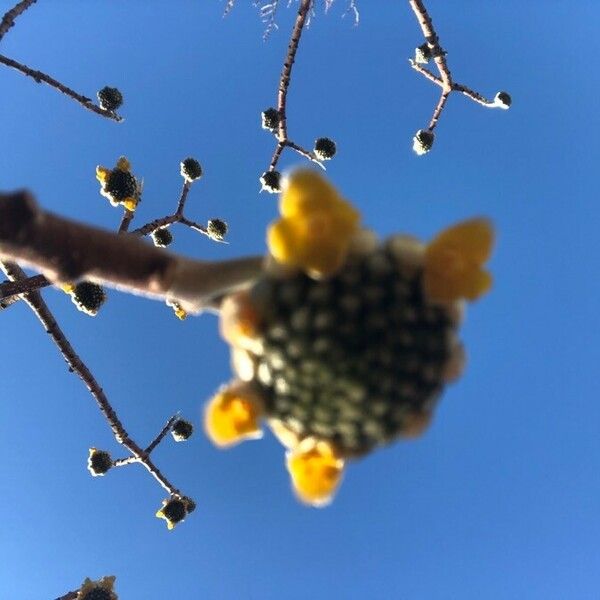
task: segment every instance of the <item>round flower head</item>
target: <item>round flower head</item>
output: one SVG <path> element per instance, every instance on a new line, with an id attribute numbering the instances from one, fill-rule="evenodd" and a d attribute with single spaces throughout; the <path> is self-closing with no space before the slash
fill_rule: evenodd
<path id="1" fill-rule="evenodd" d="M 116 88 L 108 87 L 108 86 L 101 89 L 97 94 L 98 99 L 100 107 L 106 110 L 110 111 L 114 111 L 118 109 L 123 103 L 123 97 L 120 91 Z"/>
<path id="2" fill-rule="evenodd" d="M 281 174 L 277 171 L 267 171 L 262 174 L 260 178 L 261 186 L 261 191 L 266 191 L 270 193 L 279 193 L 281 190 Z"/>
<path id="3" fill-rule="evenodd" d="M 280 121 L 280 113 L 274 108 L 269 108 L 261 113 L 262 124 L 262 128 L 267 130 L 274 131 L 278 128 Z"/>
<path id="4" fill-rule="evenodd" d="M 167 227 L 157 229 L 152 232 L 151 236 L 155 246 L 160 247 L 167 247 L 172 243 L 173 239 L 173 235 Z"/>
<path id="5" fill-rule="evenodd" d="M 118 600 L 118 596 L 113 589 L 115 578 L 114 576 L 106 576 L 99 580 L 93 581 L 88 578 L 85 579 L 74 600 Z"/>
<path id="6" fill-rule="evenodd" d="M 101 166 L 96 167 L 96 177 L 100 183 L 101 187 L 101 194 L 108 199 L 113 206 L 123 205 L 128 211 L 133 211 L 137 206 L 141 192 L 141 188 L 136 178 L 132 175 L 130 164 L 126 157 L 120 157 L 115 168 L 111 169 Z"/>
<path id="7" fill-rule="evenodd" d="M 434 142 L 435 137 L 433 132 L 428 130 L 418 130 L 413 138 L 413 148 L 414 152 L 418 155 L 423 155 L 430 151 Z"/>
<path id="8" fill-rule="evenodd" d="M 165 520 L 167 524 L 168 529 L 171 530 L 179 523 L 183 521 L 189 512 L 190 512 L 188 502 L 186 497 L 172 497 L 163 501 L 161 509 L 157 511 L 156 516 Z M 195 504 L 192 500 L 193 508 L 195 510 Z"/>
<path id="9" fill-rule="evenodd" d="M 180 172 L 182 176 L 187 183 L 191 183 L 197 180 L 202 176 L 203 172 L 202 168 L 200 164 L 196 159 L 190 157 L 183 160 L 180 164 Z"/>
<path id="10" fill-rule="evenodd" d="M 72 287 L 71 298 L 73 302 L 79 310 L 91 316 L 96 316 L 99 310 L 106 300 L 106 294 L 102 286 L 88 281 L 83 281 Z"/>
<path id="11" fill-rule="evenodd" d="M 227 233 L 228 229 L 228 226 L 226 222 L 220 219 L 209 219 L 207 226 L 207 234 L 213 239 L 218 241 L 222 241 Z"/>
<path id="12" fill-rule="evenodd" d="M 113 465 L 112 458 L 108 452 L 94 448 L 89 448 L 88 469 L 93 476 L 103 476 Z"/>
<path id="13" fill-rule="evenodd" d="M 265 421 L 288 450 L 286 462 L 295 494 L 303 503 L 323 507 L 337 492 L 347 463 L 397 439 L 416 437 L 426 430 L 444 385 L 460 376 L 465 356 L 458 334 L 464 299 L 474 300 L 489 288 L 491 279 L 483 267 L 490 254 L 493 237 L 489 221 L 477 218 L 447 229 L 427 245 L 409 236 L 397 235 L 380 242 L 373 233 L 361 227 L 359 214 L 318 172 L 302 170 L 291 175 L 280 198 L 280 218 L 268 229 L 267 242 L 270 254 L 261 275 L 248 288 L 226 296 L 221 307 L 221 333 L 232 348 L 232 364 L 237 378 L 219 391 L 209 402 L 205 414 L 205 429 L 214 443 L 223 448 L 261 435 L 261 420 Z"/>
<path id="14" fill-rule="evenodd" d="M 189 422 L 183 419 L 179 419 L 172 425 L 171 433 L 175 441 L 179 442 L 184 441 L 190 438 L 193 432 L 193 425 Z"/>
<path id="15" fill-rule="evenodd" d="M 506 91 L 501 91 L 496 94 L 494 100 L 495 105 L 505 110 L 509 109 L 512 103 L 511 97 Z"/>
<path id="16" fill-rule="evenodd" d="M 315 142 L 314 153 L 317 158 L 318 159 L 323 161 L 332 159 L 336 153 L 336 145 L 334 141 L 328 138 L 322 137 L 324 138 L 318 138 Z"/>

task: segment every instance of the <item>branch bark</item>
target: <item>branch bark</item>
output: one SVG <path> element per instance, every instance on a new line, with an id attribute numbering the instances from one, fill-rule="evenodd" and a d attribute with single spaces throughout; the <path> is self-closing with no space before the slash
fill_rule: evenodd
<path id="1" fill-rule="evenodd" d="M 53 283 L 72 281 L 84 278 L 118 288 L 125 291 L 163 299 L 176 300 L 187 312 L 198 312 L 212 304 L 214 299 L 233 289 L 245 286 L 259 274 L 262 268 L 262 257 L 249 257 L 220 262 L 192 260 L 149 245 L 137 236 L 113 233 L 56 216 L 39 208 L 33 197 L 26 190 L 0 195 L 0 257 L 32 267 L 41 272 Z"/>

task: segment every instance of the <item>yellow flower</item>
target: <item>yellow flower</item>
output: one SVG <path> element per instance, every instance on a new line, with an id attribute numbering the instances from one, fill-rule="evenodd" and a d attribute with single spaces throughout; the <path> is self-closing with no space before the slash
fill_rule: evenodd
<path id="1" fill-rule="evenodd" d="M 231 446 L 246 439 L 256 439 L 262 437 L 262 433 L 259 427 L 259 419 L 262 414 L 262 404 L 255 391 L 248 385 L 242 382 L 235 382 L 217 393 L 209 402 L 206 408 L 204 421 L 206 433 L 215 445 L 222 447 Z"/>
<path id="2" fill-rule="evenodd" d="M 115 579 L 115 576 L 106 576 L 101 579 L 96 581 L 93 581 L 88 578 L 85 579 L 76 596 L 76 600 L 93 600 L 97 598 L 106 598 L 106 600 L 118 600 L 118 596 L 113 589 Z"/>
<path id="3" fill-rule="evenodd" d="M 117 206 L 121 203 L 128 211 L 134 211 L 139 201 L 141 192 L 141 185 L 131 172 L 131 166 L 127 158 L 120 156 L 114 169 L 109 169 L 102 166 L 96 166 L 96 177 L 101 186 L 101 194 L 109 200 L 113 206 Z"/>
<path id="4" fill-rule="evenodd" d="M 312 506 L 324 506 L 331 501 L 341 482 L 344 465 L 344 460 L 336 454 L 331 445 L 324 441 L 318 441 L 308 437 L 294 449 L 288 452 L 286 458 L 287 467 L 291 477 L 294 490 L 301 501 Z"/>
<path id="5" fill-rule="evenodd" d="M 292 174 L 280 201 L 281 218 L 270 226 L 267 236 L 269 249 L 274 258 L 280 263 L 300 268 L 315 277 L 326 277 L 338 269 L 345 260 L 352 236 L 359 230 L 359 213 L 341 197 L 335 188 L 316 172 L 305 170 Z"/>
<path id="6" fill-rule="evenodd" d="M 424 291 L 429 298 L 440 301 L 451 301 L 463 298 L 474 301 L 491 287 L 492 279 L 490 273 L 481 269 L 490 256 L 494 239 L 492 224 L 487 219 L 476 218 L 458 224 L 440 233 L 426 248 L 424 263 Z"/>

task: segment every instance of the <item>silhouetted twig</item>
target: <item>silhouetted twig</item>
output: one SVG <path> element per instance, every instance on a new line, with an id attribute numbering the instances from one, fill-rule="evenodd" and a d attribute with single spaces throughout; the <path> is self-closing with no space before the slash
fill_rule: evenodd
<path id="1" fill-rule="evenodd" d="M 5 13 L 0 22 L 0 41 L 14 24 L 15 19 L 27 10 L 31 6 L 38 0 L 22 0 Z"/>

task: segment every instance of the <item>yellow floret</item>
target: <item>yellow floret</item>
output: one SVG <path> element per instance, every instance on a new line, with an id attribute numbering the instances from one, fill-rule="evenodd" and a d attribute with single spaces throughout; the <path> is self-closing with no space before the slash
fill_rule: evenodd
<path id="1" fill-rule="evenodd" d="M 289 451 L 286 458 L 287 467 L 290 474 L 294 490 L 301 501 L 312 506 L 324 506 L 331 501 L 341 482 L 344 465 L 344 460 L 337 455 L 329 443 L 306 438 L 296 449 Z"/>
<path id="2" fill-rule="evenodd" d="M 282 264 L 297 267 L 316 277 L 325 277 L 331 274 L 342 265 L 346 257 L 351 239 L 357 232 L 359 228 L 360 215 L 324 178 L 314 171 L 299 171 L 291 176 L 287 187 L 281 196 L 280 207 L 281 218 L 270 226 L 267 236 L 268 247 L 274 258 Z"/>
<path id="3" fill-rule="evenodd" d="M 440 233 L 426 248 L 424 270 L 424 289 L 427 296 L 434 300 L 443 301 L 451 301 L 461 299 L 475 300 L 491 288 L 492 275 L 482 268 L 491 255 L 494 238 L 493 227 L 487 219 L 477 218 L 460 223 Z"/>
<path id="4" fill-rule="evenodd" d="M 204 422 L 206 433 L 216 446 L 223 447 L 228 447 L 247 439 L 256 439 L 261 437 L 262 433 L 259 427 L 259 419 L 262 413 L 262 406 L 259 398 L 245 383 L 236 382 L 220 391 L 210 400 L 206 408 Z"/>

